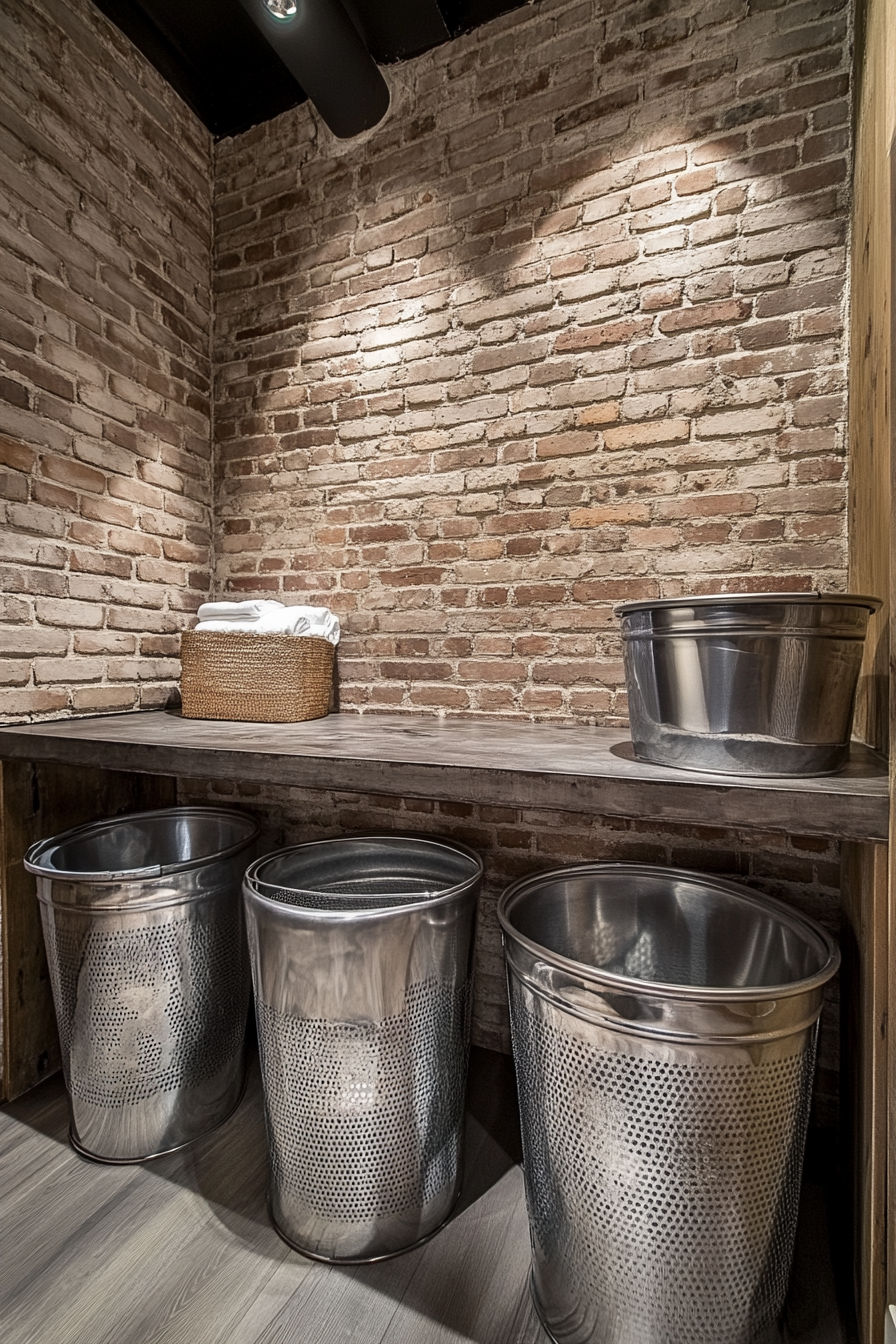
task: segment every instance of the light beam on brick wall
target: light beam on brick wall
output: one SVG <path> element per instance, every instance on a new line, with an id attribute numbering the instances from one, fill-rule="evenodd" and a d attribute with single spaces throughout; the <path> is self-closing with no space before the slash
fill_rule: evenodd
<path id="1" fill-rule="evenodd" d="M 848 9 L 838 0 L 808 6 L 764 0 L 684 4 L 550 1 L 509 15 L 404 67 L 403 107 L 361 145 L 328 155 L 305 108 L 217 148 L 217 298 L 219 589 L 327 602 L 343 615 L 342 707 L 562 717 L 614 723 L 626 717 L 615 604 L 618 599 L 719 589 L 841 588 L 845 584 L 843 308 L 849 136 Z"/>

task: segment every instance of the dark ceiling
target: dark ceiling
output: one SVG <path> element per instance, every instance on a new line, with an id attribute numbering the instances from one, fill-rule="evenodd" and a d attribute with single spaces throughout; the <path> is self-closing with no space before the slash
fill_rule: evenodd
<path id="1" fill-rule="evenodd" d="M 125 33 L 201 119 L 216 138 L 237 134 L 304 101 L 307 95 L 238 0 L 94 0 L 98 8 Z M 376 64 L 386 65 L 417 55 L 520 5 L 527 0 L 341 0 Z"/>

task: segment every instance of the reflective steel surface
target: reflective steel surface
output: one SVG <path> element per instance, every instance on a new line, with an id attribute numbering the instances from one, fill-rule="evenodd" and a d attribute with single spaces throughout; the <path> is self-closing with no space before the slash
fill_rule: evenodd
<path id="1" fill-rule="evenodd" d="M 533 1251 L 532 1289 L 539 1316 L 554 1338 L 564 1344 L 759 1344 L 775 1340 L 788 1282 L 823 989 L 839 965 L 839 955 L 825 931 L 787 907 L 734 884 L 684 871 L 625 864 L 590 864 L 530 877 L 508 888 L 498 905 L 508 971 L 512 1034 L 521 1106 L 527 1198 Z"/>
<path id="2" fill-rule="evenodd" d="M 620 607 L 632 737 L 636 755 L 643 760 L 704 772 L 755 775 L 815 775 L 835 772 L 847 762 L 855 695 L 868 617 L 881 603 L 874 597 L 811 593 L 807 594 L 733 595 L 659 600 L 652 603 L 626 603 Z"/>
<path id="3" fill-rule="evenodd" d="M 73 829 L 33 845 L 26 859 L 31 870 L 60 880 L 69 877 L 83 885 L 89 882 L 95 889 L 91 896 L 96 904 L 107 902 L 117 909 L 127 899 L 140 899 L 140 888 L 119 881 L 181 872 L 213 859 L 219 861 L 236 853 L 245 854 L 246 846 L 257 838 L 257 826 L 244 814 L 226 809 L 193 806 L 164 809 L 109 818 Z M 64 888 L 59 887 L 56 899 L 64 899 Z M 82 891 L 78 899 L 84 899 L 87 891 Z"/>
<path id="4" fill-rule="evenodd" d="M 33 846 L 26 856 L 26 867 L 35 874 L 72 1116 L 71 1142 L 88 1155 L 107 1162 L 140 1161 L 189 1143 L 220 1124 L 236 1106 L 243 1088 L 245 1033 L 251 992 L 239 885 L 258 832 L 250 817 L 224 809 L 174 808 L 96 822 Z"/>
<path id="5" fill-rule="evenodd" d="M 384 836 L 332 840 L 297 846 L 256 862 L 247 872 L 244 887 L 271 1160 L 270 1206 L 274 1223 L 285 1240 L 304 1253 L 325 1260 L 360 1261 L 396 1254 L 430 1235 L 447 1219 L 460 1190 L 475 909 L 482 873 L 481 859 L 461 845 L 412 837 Z"/>

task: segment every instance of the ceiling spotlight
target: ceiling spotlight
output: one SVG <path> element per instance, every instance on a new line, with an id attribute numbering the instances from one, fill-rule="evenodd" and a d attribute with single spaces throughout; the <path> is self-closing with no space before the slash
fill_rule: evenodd
<path id="1" fill-rule="evenodd" d="M 348 138 L 376 125 L 386 114 L 389 104 L 388 86 L 341 0 L 239 0 L 244 8 L 314 105 L 328 127 L 338 138 Z"/>

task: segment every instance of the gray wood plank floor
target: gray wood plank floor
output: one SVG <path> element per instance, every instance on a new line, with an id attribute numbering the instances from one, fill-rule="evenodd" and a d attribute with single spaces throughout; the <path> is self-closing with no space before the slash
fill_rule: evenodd
<path id="1" fill-rule="evenodd" d="M 486 1051 L 474 1051 L 468 1109 L 466 1182 L 457 1211 L 448 1226 L 425 1247 L 369 1267 L 330 1267 L 305 1259 L 282 1243 L 269 1224 L 265 1203 L 267 1172 L 260 1080 L 254 1065 L 244 1102 L 226 1126 L 193 1147 L 141 1166 L 107 1167 L 78 1158 L 67 1142 L 68 1108 L 60 1076 L 0 1110 L 0 1316 L 5 1344 L 547 1344 L 527 1292 L 529 1246 L 509 1060 Z M 820 1187 L 806 1184 L 789 1314 L 790 1338 L 802 1344 L 847 1344 L 850 1334 L 839 1325 L 826 1232 L 825 1199 Z"/>
<path id="2" fill-rule="evenodd" d="M 75 1155 L 67 1141 L 67 1101 L 58 1076 L 0 1111 L 0 1311 L 4 1344 L 297 1344 L 461 1344 L 544 1344 L 546 1338 L 532 1310 L 527 1290 L 528 1238 L 517 1137 L 506 1103 L 510 1063 L 489 1052 L 474 1052 L 467 1131 L 467 1177 L 456 1215 L 435 1240 L 396 1259 L 369 1266 L 330 1267 L 307 1260 L 287 1247 L 271 1228 L 265 1205 L 267 1168 L 260 1082 L 255 1064 L 243 1103 L 225 1127 L 199 1144 L 144 1165 L 116 1167 L 91 1163 Z"/>

